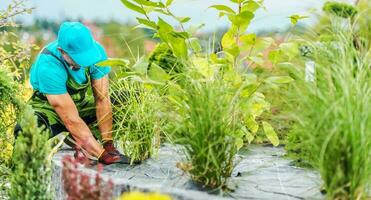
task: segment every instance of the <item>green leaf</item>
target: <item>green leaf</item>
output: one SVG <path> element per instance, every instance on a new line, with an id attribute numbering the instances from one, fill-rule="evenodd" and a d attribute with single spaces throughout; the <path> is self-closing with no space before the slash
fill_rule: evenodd
<path id="1" fill-rule="evenodd" d="M 279 62 L 284 62 L 290 60 L 290 59 L 281 49 L 278 49 L 270 51 L 268 55 L 268 59 L 274 64 L 281 63 Z"/>
<path id="2" fill-rule="evenodd" d="M 169 75 L 160 67 L 156 64 L 153 63 L 150 68 L 148 72 L 148 74 L 149 78 L 155 81 L 161 82 L 165 82 L 169 80 L 170 80 L 170 75 Z"/>
<path id="3" fill-rule="evenodd" d="M 151 0 L 132 0 L 139 4 L 146 6 L 150 6 L 157 7 L 158 5 L 158 3 L 150 1 Z"/>
<path id="4" fill-rule="evenodd" d="M 256 34 L 244 34 L 246 35 L 242 35 L 240 38 L 240 41 L 243 42 L 243 45 L 251 45 L 255 44 L 256 40 Z"/>
<path id="5" fill-rule="evenodd" d="M 257 38 L 252 51 L 252 55 L 254 55 L 262 52 L 268 48 L 275 44 L 275 40 L 273 38 L 269 37 L 260 37 L 258 38 Z"/>
<path id="6" fill-rule="evenodd" d="M 243 140 L 244 139 L 237 137 L 235 141 L 235 142 L 237 149 L 238 150 L 242 148 L 244 144 Z"/>
<path id="7" fill-rule="evenodd" d="M 94 65 L 99 67 L 110 66 L 125 66 L 125 67 L 129 65 L 129 60 L 118 58 L 110 58 L 106 60 L 98 63 Z"/>
<path id="8" fill-rule="evenodd" d="M 278 63 L 277 66 L 278 68 L 283 69 L 290 69 L 294 68 L 294 65 L 292 63 L 288 62 L 280 62 L 282 63 Z"/>
<path id="9" fill-rule="evenodd" d="M 253 13 L 258 9 L 261 7 L 261 6 L 262 5 L 257 2 L 253 0 L 248 0 L 250 1 L 245 2 L 241 9 L 241 11 L 248 11 Z"/>
<path id="10" fill-rule="evenodd" d="M 148 62 L 143 55 L 132 67 L 134 71 L 138 73 L 143 75 L 146 74 L 148 66 Z"/>
<path id="11" fill-rule="evenodd" d="M 218 10 L 219 11 L 224 11 L 231 14 L 235 14 L 235 11 L 231 8 L 227 6 L 223 5 L 214 5 L 209 7 L 210 8 L 214 8 Z"/>
<path id="12" fill-rule="evenodd" d="M 185 23 L 191 20 L 191 18 L 189 17 L 179 17 L 177 18 L 179 22 L 184 23 Z"/>
<path id="13" fill-rule="evenodd" d="M 171 32 L 170 35 L 175 36 L 173 37 L 179 38 L 188 39 L 190 36 L 188 32 Z"/>
<path id="14" fill-rule="evenodd" d="M 234 26 L 239 27 L 240 31 L 240 32 L 244 32 L 247 28 L 254 16 L 255 15 L 251 12 L 247 11 L 244 11 L 236 15 L 230 14 L 228 14 L 228 17 L 230 21 L 231 21 Z"/>
<path id="15" fill-rule="evenodd" d="M 295 25 L 299 22 L 299 20 L 303 19 L 308 18 L 308 16 L 304 16 L 296 14 L 290 16 L 287 18 L 290 18 L 292 25 L 296 26 Z"/>
<path id="16" fill-rule="evenodd" d="M 232 31 L 229 31 L 225 33 L 222 38 L 222 47 L 225 48 L 230 48 L 237 45 L 236 44 L 236 43 L 234 35 Z"/>
<path id="17" fill-rule="evenodd" d="M 269 83 L 284 84 L 289 83 L 293 81 L 294 81 L 291 77 L 287 76 L 270 76 L 272 77 L 268 77 L 265 81 Z"/>
<path id="18" fill-rule="evenodd" d="M 263 57 L 261 56 L 248 56 L 247 59 L 248 60 L 259 65 L 263 65 L 265 61 Z"/>
<path id="19" fill-rule="evenodd" d="M 185 58 L 188 56 L 188 49 L 186 44 L 185 39 L 181 38 L 171 37 L 169 37 L 169 42 L 172 49 L 176 57 L 184 59 Z"/>
<path id="20" fill-rule="evenodd" d="M 297 43 L 288 42 L 286 43 L 281 43 L 279 46 L 279 47 L 285 55 L 287 55 L 289 58 L 290 59 L 294 58 L 300 55 L 299 47 Z"/>
<path id="21" fill-rule="evenodd" d="M 173 2 L 173 0 L 167 0 L 166 2 L 166 6 L 170 6 Z"/>
<path id="22" fill-rule="evenodd" d="M 173 27 L 161 18 L 159 17 L 158 23 L 157 24 L 159 28 L 159 31 L 164 33 L 168 33 L 173 31 Z"/>
<path id="23" fill-rule="evenodd" d="M 190 38 L 190 44 L 192 48 L 195 52 L 196 53 L 198 53 L 202 51 L 202 47 L 198 38 Z"/>
<path id="24" fill-rule="evenodd" d="M 236 45 L 233 46 L 229 48 L 225 48 L 224 51 L 228 53 L 234 57 L 237 57 L 240 53 L 240 48 Z"/>
<path id="25" fill-rule="evenodd" d="M 245 124 L 249 130 L 252 134 L 254 137 L 257 132 L 259 128 L 259 125 L 258 124 L 252 115 L 249 115 L 249 116 L 245 118 Z"/>
<path id="26" fill-rule="evenodd" d="M 146 19 L 138 18 L 136 18 L 139 23 L 144 25 L 150 28 L 155 29 L 157 28 L 157 26 L 155 22 L 150 21 Z"/>
<path id="27" fill-rule="evenodd" d="M 134 4 L 127 0 L 121 0 L 122 3 L 128 8 L 134 11 L 142 14 L 146 14 L 146 12 L 139 6 Z"/>
<path id="28" fill-rule="evenodd" d="M 263 123 L 262 121 L 263 127 L 265 134 L 270 142 L 275 146 L 278 146 L 279 144 L 279 139 L 276 132 L 274 130 L 272 126 L 267 122 L 263 121 Z"/>

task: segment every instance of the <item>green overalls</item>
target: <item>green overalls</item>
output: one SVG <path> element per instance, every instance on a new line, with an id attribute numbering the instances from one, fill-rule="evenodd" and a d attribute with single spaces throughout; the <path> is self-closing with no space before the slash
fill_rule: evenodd
<path id="1" fill-rule="evenodd" d="M 87 93 L 91 80 L 89 72 L 89 68 L 85 69 L 87 79 L 87 83 L 81 84 L 77 83 L 69 73 L 67 64 L 62 60 L 53 54 L 49 50 L 45 48 L 42 52 L 42 54 L 51 55 L 63 64 L 68 74 L 68 78 L 66 84 L 68 93 L 71 97 L 75 104 L 79 113 L 79 116 L 84 120 L 86 124 L 91 125 L 96 122 L 96 110 L 94 100 L 92 96 L 88 96 Z M 49 128 L 51 133 L 51 138 L 62 132 L 66 132 L 67 130 L 63 123 L 54 109 L 49 103 L 45 95 L 36 91 L 34 91 L 33 95 L 28 103 L 32 106 L 37 116 L 39 125 L 45 125 L 45 127 Z M 17 134 L 21 127 L 20 128 L 17 124 L 18 128 L 18 131 L 16 127 L 15 133 Z"/>

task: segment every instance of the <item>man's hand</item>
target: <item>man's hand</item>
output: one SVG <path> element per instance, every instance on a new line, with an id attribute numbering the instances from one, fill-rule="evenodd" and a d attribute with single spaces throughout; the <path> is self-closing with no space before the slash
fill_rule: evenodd
<path id="1" fill-rule="evenodd" d="M 92 86 L 95 99 L 96 107 L 96 112 L 97 120 L 100 132 L 102 136 L 103 141 L 113 140 L 112 139 L 112 110 L 111 103 L 109 95 L 109 82 L 108 75 L 107 75 L 102 78 L 96 80 L 92 80 Z"/>
<path id="2" fill-rule="evenodd" d="M 52 107 L 53 107 L 64 124 L 69 132 L 71 133 L 73 137 L 80 146 L 85 150 L 92 155 L 96 157 L 100 156 L 104 150 L 102 146 L 96 141 L 87 125 L 80 117 L 77 109 L 72 99 L 69 94 L 64 94 L 60 95 L 46 95 L 47 98 Z"/>

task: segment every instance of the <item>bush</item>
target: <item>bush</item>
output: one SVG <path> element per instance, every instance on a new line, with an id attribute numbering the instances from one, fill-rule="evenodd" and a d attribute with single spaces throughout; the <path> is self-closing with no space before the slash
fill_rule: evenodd
<path id="1" fill-rule="evenodd" d="M 117 82 L 112 84 L 112 90 L 114 91 L 111 96 L 116 101 L 113 105 L 114 115 L 114 129 L 115 131 L 114 136 L 123 146 L 124 154 L 131 158 L 131 163 L 138 161 L 142 161 L 157 153 L 160 143 L 160 131 L 163 124 L 163 120 L 160 115 L 161 108 L 159 104 L 161 99 L 155 92 L 145 88 L 141 83 L 132 83 L 126 79 L 122 79 Z"/>
<path id="2" fill-rule="evenodd" d="M 356 7 L 353 6 L 345 3 L 333 2 L 326 2 L 323 7 L 323 10 L 328 13 L 331 14 L 344 18 L 349 18 L 354 17 L 357 13 L 358 12 Z"/>
<path id="3" fill-rule="evenodd" d="M 189 173 L 193 180 L 211 188 L 226 187 L 227 178 L 231 175 L 234 165 L 234 157 L 237 151 L 236 138 L 237 127 L 236 123 L 237 117 L 235 116 L 236 110 L 236 103 L 233 102 L 233 92 L 220 81 L 211 81 L 204 82 L 200 80 L 189 80 L 181 96 L 177 98 L 181 100 L 176 108 L 176 112 L 175 116 L 170 116 L 174 127 L 174 132 L 170 134 L 172 141 L 183 146 L 183 150 L 186 157 L 185 162 L 178 164 L 178 167 Z"/>
<path id="4" fill-rule="evenodd" d="M 182 63 L 180 63 L 178 58 L 174 56 L 173 52 L 168 46 L 166 43 L 160 43 L 151 54 L 149 58 L 149 68 L 153 65 L 157 65 L 163 69 L 168 73 L 179 73 L 183 71 L 184 67 Z"/>
<path id="5" fill-rule="evenodd" d="M 63 165 L 62 176 L 63 174 L 63 183 L 64 189 L 67 194 L 67 200 L 82 200 L 86 199 L 93 200 L 103 200 L 112 199 L 113 191 L 113 184 L 111 180 L 107 181 L 103 180 L 100 175 L 103 169 L 103 165 L 98 165 L 98 172 L 95 176 L 95 178 L 93 178 L 88 175 L 81 172 L 80 163 L 88 162 L 84 156 L 80 154 L 81 152 L 78 153 L 78 158 L 73 158 L 70 156 L 65 156 L 62 161 Z"/>
<path id="6" fill-rule="evenodd" d="M 13 134 L 11 131 L 15 124 L 16 118 L 16 114 L 18 114 L 22 106 L 22 102 L 17 98 L 19 92 L 17 83 L 13 81 L 10 75 L 6 69 L 0 68 L 0 113 L 1 117 L 0 126 L 0 146 L 2 150 L 0 154 L 0 163 L 8 164 L 10 159 L 11 155 L 13 140 Z"/>
<path id="7" fill-rule="evenodd" d="M 23 130 L 22 131 L 16 141 L 13 154 L 12 161 L 13 168 L 10 177 L 11 186 L 9 192 L 10 199 L 15 200 L 19 199 L 38 200 L 45 200 L 52 199 L 51 190 L 51 175 L 50 160 L 47 159 L 50 152 L 50 146 L 48 142 L 49 134 L 48 132 L 43 131 L 43 127 L 38 127 L 37 121 L 31 108 L 27 107 L 20 121 Z"/>
<path id="8" fill-rule="evenodd" d="M 313 44 L 315 54 L 313 58 L 316 63 L 316 79 L 314 83 L 305 82 L 299 78 L 292 89 L 288 95 L 294 98 L 290 103 L 296 124 L 289 142 L 299 142 L 299 144 L 289 144 L 289 146 L 296 150 L 300 157 L 307 161 L 313 166 L 319 169 L 327 195 L 327 199 L 366 199 L 367 191 L 371 178 L 371 143 L 370 104 L 371 100 L 370 73 L 370 64 L 366 49 L 362 47 L 355 47 L 353 43 L 353 33 L 351 29 L 344 29 L 334 26 L 334 42 Z M 304 74 L 298 70 L 297 74 Z"/>

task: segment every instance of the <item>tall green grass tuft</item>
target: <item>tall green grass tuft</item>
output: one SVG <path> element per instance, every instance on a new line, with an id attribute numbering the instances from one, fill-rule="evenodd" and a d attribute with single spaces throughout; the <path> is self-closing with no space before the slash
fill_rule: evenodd
<path id="1" fill-rule="evenodd" d="M 183 91 L 183 96 L 178 97 L 179 103 L 176 108 L 176 116 L 172 117 L 175 131 L 171 134 L 171 139 L 177 144 L 182 145 L 186 158 L 184 163 L 179 163 L 178 167 L 187 172 L 195 182 L 200 183 L 204 186 L 212 188 L 225 188 L 227 179 L 231 175 L 234 165 L 233 160 L 237 150 L 236 139 L 235 135 L 237 131 L 236 118 L 236 104 L 233 100 L 234 94 L 221 80 L 208 81 L 202 80 L 187 79 Z"/>
<path id="2" fill-rule="evenodd" d="M 114 83 L 113 83 L 111 87 L 114 92 L 111 95 L 114 100 L 113 108 L 114 112 L 114 124 L 115 136 L 122 144 L 123 153 L 131 158 L 131 162 L 142 161 L 157 153 L 160 143 L 160 133 L 163 120 L 161 117 L 160 97 L 152 90 L 144 87 L 142 83 L 135 83 L 131 82 L 127 79 L 121 79 Z"/>
<path id="3" fill-rule="evenodd" d="M 288 95 L 292 98 L 290 104 L 296 124 L 295 128 L 289 137 L 294 138 L 291 142 L 300 142 L 296 144 L 288 144 L 294 146 L 301 157 L 313 166 L 319 169 L 327 195 L 327 199 L 366 199 L 371 177 L 371 125 L 370 121 L 371 103 L 370 51 L 368 42 L 356 47 L 353 43 L 355 35 L 350 27 L 337 27 L 332 29 L 333 41 L 325 43 L 314 43 L 313 47 L 315 54 L 313 58 L 316 64 L 316 78 L 314 82 L 304 82 L 303 71 L 297 71 L 298 79 Z"/>

